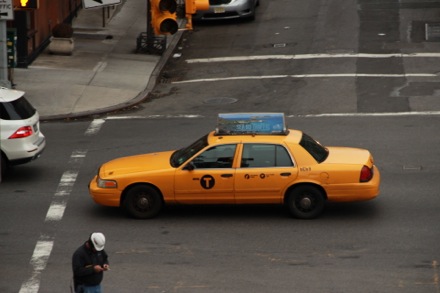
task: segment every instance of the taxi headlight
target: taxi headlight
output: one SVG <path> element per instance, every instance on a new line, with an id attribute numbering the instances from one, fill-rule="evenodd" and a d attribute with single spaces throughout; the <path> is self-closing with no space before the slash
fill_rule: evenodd
<path id="1" fill-rule="evenodd" d="M 97 186 L 100 188 L 117 188 L 117 182 L 114 180 L 108 180 L 102 179 L 98 177 L 97 180 Z"/>

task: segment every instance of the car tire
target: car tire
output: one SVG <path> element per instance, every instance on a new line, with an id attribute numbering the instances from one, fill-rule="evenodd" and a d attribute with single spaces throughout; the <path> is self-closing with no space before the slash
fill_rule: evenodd
<path id="1" fill-rule="evenodd" d="M 312 219 L 318 217 L 322 212 L 324 208 L 325 204 L 325 200 L 324 195 L 322 191 L 316 187 L 311 185 L 303 185 L 294 188 L 289 194 L 286 201 L 286 204 L 291 214 L 295 217 L 301 219 Z"/>
<path id="2" fill-rule="evenodd" d="M 145 219 L 152 218 L 158 215 L 161 210 L 163 205 L 163 201 L 162 197 L 158 191 L 151 186 L 143 185 L 136 185 L 128 190 L 127 194 L 124 201 L 124 205 L 125 209 L 129 214 L 135 218 L 141 219 Z"/>

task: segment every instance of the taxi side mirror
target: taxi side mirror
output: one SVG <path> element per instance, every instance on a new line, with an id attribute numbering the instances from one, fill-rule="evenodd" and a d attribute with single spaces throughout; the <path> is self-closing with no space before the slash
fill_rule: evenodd
<path id="1" fill-rule="evenodd" d="M 196 167 L 192 161 L 188 163 L 183 169 L 184 170 L 186 170 L 191 171 L 195 169 Z"/>

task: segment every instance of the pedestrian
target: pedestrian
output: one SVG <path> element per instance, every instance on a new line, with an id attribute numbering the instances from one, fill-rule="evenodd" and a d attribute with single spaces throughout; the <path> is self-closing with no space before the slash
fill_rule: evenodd
<path id="1" fill-rule="evenodd" d="M 103 272 L 109 270 L 108 256 L 104 249 L 105 243 L 105 236 L 101 233 L 95 232 L 90 235 L 88 240 L 74 252 L 72 259 L 73 281 L 75 293 L 101 293 L 101 283 L 103 279 Z"/>

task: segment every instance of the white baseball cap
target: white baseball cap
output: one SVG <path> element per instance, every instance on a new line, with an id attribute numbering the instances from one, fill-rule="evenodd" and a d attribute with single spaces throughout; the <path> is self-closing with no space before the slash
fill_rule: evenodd
<path id="1" fill-rule="evenodd" d="M 96 251 L 101 251 L 104 249 L 105 243 L 105 237 L 102 233 L 96 232 L 91 234 L 90 239 Z"/>

